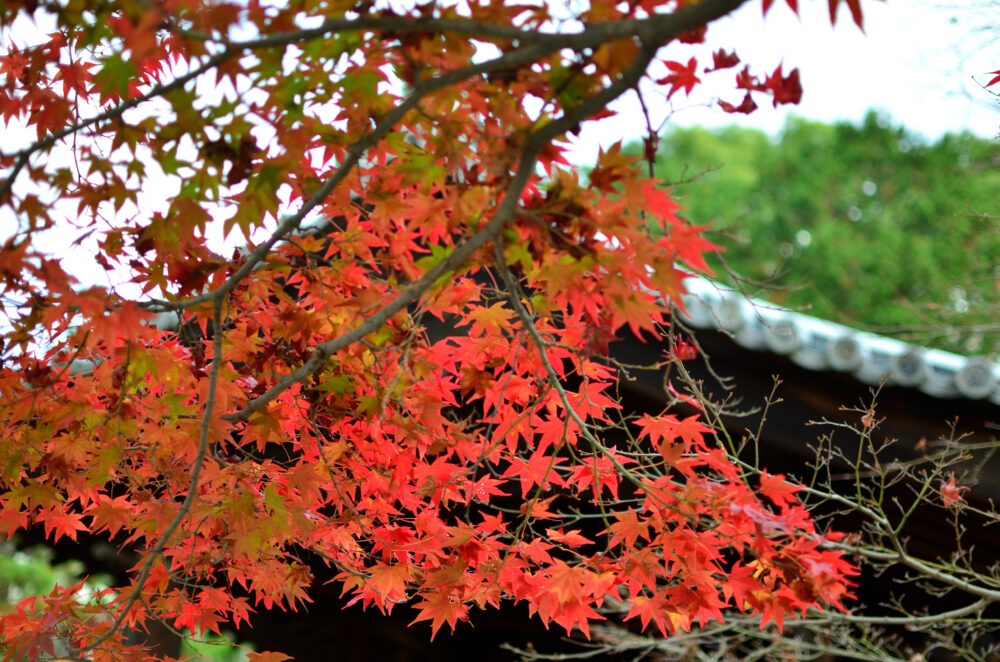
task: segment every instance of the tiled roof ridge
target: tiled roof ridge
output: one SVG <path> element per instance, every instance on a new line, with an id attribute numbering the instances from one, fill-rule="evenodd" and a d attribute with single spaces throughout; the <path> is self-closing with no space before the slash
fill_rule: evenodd
<path id="1" fill-rule="evenodd" d="M 684 320 L 693 327 L 719 330 L 728 334 L 741 346 L 757 351 L 763 350 L 787 356 L 797 364 L 812 370 L 828 370 L 849 373 L 863 383 L 875 385 L 885 381 L 889 385 L 917 389 L 931 396 L 942 398 L 985 399 L 1000 405 L 1000 365 L 984 357 L 969 357 L 913 344 L 782 308 L 766 301 L 752 298 L 704 277 L 692 276 L 683 281 L 689 293 L 684 295 Z"/>

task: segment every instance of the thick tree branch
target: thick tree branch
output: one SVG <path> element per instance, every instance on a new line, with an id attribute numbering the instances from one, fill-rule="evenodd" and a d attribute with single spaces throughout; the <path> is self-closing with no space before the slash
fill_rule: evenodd
<path id="1" fill-rule="evenodd" d="M 296 213 L 284 219 L 267 240 L 252 251 L 241 266 L 216 289 L 180 302 L 157 300 L 149 303 L 147 308 L 157 311 L 179 310 L 196 306 L 232 291 L 268 254 L 281 239 L 297 229 L 308 214 L 323 202 L 326 198 L 347 176 L 368 149 L 372 148 L 394 128 L 427 95 L 474 77 L 516 68 L 538 60 L 564 48 L 581 49 L 632 36 L 639 36 L 652 52 L 681 33 L 731 12 L 747 0 L 710 0 L 701 4 L 682 9 L 672 14 L 646 19 L 596 24 L 579 33 L 566 35 L 552 34 L 550 39 L 540 39 L 537 44 L 514 50 L 487 61 L 447 72 L 431 79 L 419 82 L 406 99 L 380 120 L 374 129 L 351 145 L 345 160 Z M 360 24 L 369 21 L 386 29 L 438 29 L 445 32 L 448 26 L 457 27 L 469 22 L 459 20 L 402 22 L 396 27 L 388 27 L 403 18 L 393 19 L 359 19 L 355 21 L 335 20 L 328 22 L 340 28 L 318 28 L 233 44 L 227 50 L 245 50 L 292 43 L 321 37 L 328 33 L 346 29 L 344 25 Z M 598 93 L 572 110 L 573 120 L 551 124 L 536 134 L 536 139 L 547 142 L 604 107 L 610 101 L 602 101 L 606 95 Z M 633 87 L 645 72 L 645 68 L 637 74 L 626 74 L 621 80 L 634 79 Z M 644 67 L 653 59 L 650 55 Z"/>
<path id="2" fill-rule="evenodd" d="M 379 328 L 395 314 L 416 301 L 442 276 L 459 266 L 477 250 L 492 240 L 514 216 L 520 195 L 532 175 L 537 155 L 546 144 L 606 106 L 619 96 L 637 84 L 660 46 L 685 31 L 726 14 L 742 4 L 746 0 L 708 0 L 703 3 L 658 19 L 655 30 L 646 32 L 654 36 L 653 43 L 647 43 L 625 73 L 605 89 L 566 111 L 564 115 L 531 134 L 526 143 L 520 163 L 503 199 L 487 224 L 377 312 L 367 318 L 352 331 L 315 347 L 309 360 L 297 369 L 282 378 L 262 395 L 252 400 L 241 410 L 224 416 L 225 420 L 232 422 L 245 421 L 293 385 L 303 381 L 323 366 L 332 354 L 358 341 Z M 523 48 L 485 63 L 464 68 L 439 77 L 476 75 L 470 71 L 479 68 L 482 72 L 497 71 L 535 60 L 549 46 Z"/>
<path id="3" fill-rule="evenodd" d="M 8 196 L 19 174 L 27 164 L 33 154 L 52 146 L 61 139 L 101 122 L 121 116 L 126 111 L 178 88 L 244 52 L 312 40 L 339 32 L 372 30 L 400 32 L 447 32 L 476 37 L 502 39 L 534 44 L 511 52 L 494 60 L 499 69 L 486 69 L 482 73 L 507 68 L 535 60 L 565 48 L 578 50 L 629 37 L 637 37 L 646 45 L 662 45 L 679 34 L 694 29 L 733 11 L 748 0 L 705 0 L 698 4 L 682 8 L 674 13 L 647 18 L 589 24 L 579 33 L 549 33 L 462 19 L 416 19 L 404 17 L 365 17 L 357 19 L 330 19 L 317 28 L 288 32 L 240 42 L 227 43 L 224 50 L 190 72 L 167 83 L 156 86 L 147 93 L 122 102 L 103 112 L 48 135 L 16 153 L 2 156 L 17 159 L 0 188 L 0 202 Z M 471 71 L 466 77 L 475 75 L 475 66 L 457 71 Z"/>
<path id="4" fill-rule="evenodd" d="M 224 419 L 231 422 L 244 421 L 276 398 L 294 384 L 303 381 L 323 366 L 334 353 L 358 341 L 378 329 L 395 314 L 416 301 L 440 278 L 463 263 L 477 250 L 491 241 L 516 214 L 521 194 L 533 175 L 538 154 L 546 144 L 607 105 L 636 84 L 655 54 L 655 48 L 644 48 L 630 67 L 620 78 L 603 90 L 570 109 L 563 116 L 532 133 L 527 139 L 519 164 L 503 198 L 488 223 L 456 248 L 445 258 L 399 294 L 394 299 L 349 332 L 315 347 L 309 360 L 293 372 L 283 377 L 273 386 L 238 412 L 226 415 Z"/>
<path id="5" fill-rule="evenodd" d="M 669 14 L 658 14 L 648 18 L 588 23 L 578 32 L 546 32 L 459 18 L 438 19 L 401 16 L 367 16 L 355 19 L 331 18 L 315 28 L 284 32 L 241 42 L 226 43 L 227 49 L 252 50 L 303 42 L 333 34 L 354 31 L 377 31 L 403 34 L 413 32 L 452 34 L 476 38 L 502 40 L 542 46 L 549 52 L 566 48 L 578 50 L 625 38 L 636 37 L 648 45 L 660 45 L 681 33 L 695 29 L 734 11 L 748 0 L 705 0 L 701 3 L 687 6 Z"/>
<path id="6" fill-rule="evenodd" d="M 550 47 L 529 47 L 513 51 L 482 63 L 467 66 L 418 83 L 410 94 L 404 100 L 377 123 L 375 128 L 352 144 L 347 151 L 347 157 L 315 192 L 309 198 L 296 213 L 283 220 L 267 240 L 255 248 L 246 258 L 243 264 L 217 288 L 201 295 L 177 302 L 155 300 L 146 305 L 152 311 L 167 311 L 191 308 L 229 293 L 263 260 L 280 240 L 297 229 L 308 214 L 322 203 L 330 194 L 350 173 L 365 153 L 391 132 L 394 127 L 430 93 L 452 86 L 475 76 L 493 73 L 532 62 L 550 53 Z"/>

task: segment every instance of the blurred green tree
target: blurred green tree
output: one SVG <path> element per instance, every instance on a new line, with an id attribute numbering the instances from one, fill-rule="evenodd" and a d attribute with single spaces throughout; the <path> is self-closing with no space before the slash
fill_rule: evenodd
<path id="1" fill-rule="evenodd" d="M 76 582 L 83 568 L 82 563 L 75 561 L 56 565 L 52 563 L 52 550 L 42 547 L 36 547 L 26 550 L 17 550 L 15 544 L 10 540 L 0 542 L 0 613 L 8 611 L 29 595 L 41 595 L 47 593 L 57 584 L 68 585 Z"/>
<path id="2" fill-rule="evenodd" d="M 948 135 L 933 143 L 926 142 L 870 112 L 861 125 L 827 125 L 794 118 L 773 141 L 761 131 L 732 127 L 714 131 L 696 128 L 674 130 L 664 138 L 656 163 L 656 175 L 676 183 L 676 191 L 690 219 L 699 224 L 712 224 L 727 252 L 717 259 L 719 276 L 730 284 L 742 277 L 751 293 L 821 317 L 882 332 L 897 332 L 928 344 L 965 353 L 996 353 L 998 346 L 997 304 L 1000 300 L 1000 230 L 995 217 L 1000 180 L 998 143 L 968 134 Z"/>
<path id="3" fill-rule="evenodd" d="M 45 595 L 57 585 L 73 585 L 80 579 L 84 570 L 83 563 L 76 560 L 56 564 L 53 559 L 53 552 L 49 547 L 37 546 L 19 550 L 13 540 L 0 541 L 0 614 L 12 609 L 28 595 Z M 232 636 L 226 637 L 207 633 L 201 637 L 185 639 L 182 643 L 182 659 L 216 662 L 242 662 L 248 659 L 247 653 L 251 648 L 233 643 Z M 87 582 L 92 586 L 103 586 L 108 583 L 99 576 Z"/>

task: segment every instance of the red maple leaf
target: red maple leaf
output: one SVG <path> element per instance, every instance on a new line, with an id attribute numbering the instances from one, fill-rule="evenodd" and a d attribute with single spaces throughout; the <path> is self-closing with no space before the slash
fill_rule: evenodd
<path id="1" fill-rule="evenodd" d="M 747 64 L 740 72 L 736 74 L 736 87 L 739 89 L 743 89 L 749 91 L 763 91 L 765 88 L 759 81 L 757 77 L 751 74 L 749 66 Z"/>
<path id="2" fill-rule="evenodd" d="M 575 625 L 586 638 L 590 639 L 589 620 L 605 620 L 606 618 L 594 610 L 588 601 L 581 599 L 577 599 L 570 602 L 561 604 L 549 613 L 544 615 L 540 609 L 540 614 L 544 619 L 546 615 L 553 621 L 565 628 L 567 635 L 571 634 Z"/>
<path id="3" fill-rule="evenodd" d="M 210 609 L 206 609 L 199 605 L 188 602 L 181 604 L 179 613 L 174 620 L 174 627 L 178 630 L 187 630 L 200 635 L 210 632 L 221 634 L 220 625 L 222 618 L 218 613 Z"/>
<path id="4" fill-rule="evenodd" d="M 629 613 L 625 616 L 625 621 L 639 615 L 642 629 L 646 628 L 650 620 L 654 621 L 663 636 L 668 636 L 668 630 L 673 633 L 690 630 L 692 614 L 680 611 L 671 596 L 662 593 L 658 593 L 652 597 L 644 596 L 637 596 L 633 598 Z"/>
<path id="5" fill-rule="evenodd" d="M 106 529 L 112 537 L 121 529 L 131 524 L 134 518 L 129 499 L 125 496 L 112 497 L 105 495 L 99 495 L 85 513 L 92 517 L 91 529 L 96 532 Z"/>
<path id="6" fill-rule="evenodd" d="M 951 473 L 949 480 L 946 482 L 942 479 L 940 488 L 940 492 L 944 506 L 950 510 L 957 510 L 960 506 L 966 502 L 962 495 L 969 487 L 956 485 L 954 473 Z"/>
<path id="7" fill-rule="evenodd" d="M 641 520 L 631 508 L 626 511 L 613 513 L 614 517 L 617 521 L 609 526 L 607 531 L 611 533 L 615 540 L 619 542 L 628 548 L 633 548 L 636 541 L 640 538 L 648 541 L 650 539 L 649 524 L 647 521 Z"/>
<path id="8" fill-rule="evenodd" d="M 650 621 L 654 621 L 662 637 L 667 637 L 668 633 L 666 625 L 667 621 L 668 605 L 666 598 L 663 594 L 658 594 L 651 597 L 642 595 L 634 597 L 631 601 L 630 608 L 624 620 L 629 620 L 637 616 L 639 617 L 642 630 L 646 629 Z"/>
<path id="9" fill-rule="evenodd" d="M 860 0 L 828 0 L 831 23 L 835 24 L 836 22 L 839 6 L 841 2 L 845 2 L 850 10 L 853 19 L 857 26 L 863 31 L 863 17 Z"/>
<path id="10" fill-rule="evenodd" d="M 62 535 L 68 537 L 75 542 L 77 538 L 77 532 L 86 531 L 88 527 L 81 522 L 83 516 L 75 513 L 67 513 L 60 507 L 56 506 L 39 514 L 38 519 L 43 523 L 46 537 L 54 533 L 53 541 L 57 542 Z"/>
<path id="11" fill-rule="evenodd" d="M 775 0 L 763 0 L 763 12 L 765 16 L 770 9 Z M 798 14 L 798 0 L 786 0 L 787 5 L 792 9 L 792 11 Z"/>
<path id="12" fill-rule="evenodd" d="M 783 507 L 796 503 L 795 493 L 802 489 L 801 486 L 797 486 L 787 482 L 783 474 L 770 475 L 767 471 L 763 471 L 760 477 L 760 492 L 767 497 L 778 506 Z"/>
<path id="13" fill-rule="evenodd" d="M 546 529 L 546 534 L 550 540 L 571 547 L 577 547 L 589 544 L 593 544 L 593 541 L 582 535 L 576 528 L 569 531 L 565 531 L 561 528 L 558 529 Z"/>
<path id="14" fill-rule="evenodd" d="M 713 65 L 711 69 L 706 69 L 706 73 L 718 70 L 734 67 L 740 63 L 740 59 L 737 54 L 733 51 L 728 52 L 723 49 L 718 49 L 713 54 Z"/>
<path id="15" fill-rule="evenodd" d="M 699 419 L 699 414 L 694 414 L 680 420 L 674 428 L 671 440 L 679 437 L 687 444 L 691 445 L 704 443 L 704 434 L 713 432 L 712 428 L 702 423 Z"/>
<path id="16" fill-rule="evenodd" d="M 247 653 L 247 662 L 285 662 L 294 659 L 287 655 L 277 652 L 264 651 L 257 653 Z"/>
<path id="17" fill-rule="evenodd" d="M 995 76 L 986 84 L 986 88 L 992 86 L 1000 82 L 1000 70 L 996 70 L 988 73 Z"/>
<path id="18" fill-rule="evenodd" d="M 645 210 L 653 216 L 672 225 L 680 225 L 681 221 L 677 216 L 678 204 L 671 198 L 669 190 L 660 187 L 652 180 L 647 180 L 642 183 L 641 191 L 647 206 Z"/>
<path id="19" fill-rule="evenodd" d="M 79 95 L 86 95 L 92 78 L 90 71 L 96 64 L 88 62 L 73 62 L 71 63 L 61 63 L 57 65 L 58 71 L 54 79 L 61 80 L 63 84 L 62 88 L 64 96 L 71 90 Z"/>
<path id="20" fill-rule="evenodd" d="M 679 89 L 684 88 L 686 95 L 689 95 L 694 86 L 702 81 L 696 76 L 697 66 L 697 59 L 692 56 L 686 66 L 676 61 L 666 61 L 665 63 L 672 73 L 663 78 L 656 81 L 657 84 L 670 84 L 671 88 L 667 96 L 668 100 Z"/>
<path id="21" fill-rule="evenodd" d="M 560 515 L 549 510 L 549 507 L 556 498 L 556 496 L 552 496 L 547 498 L 528 502 L 521 506 L 521 513 L 529 518 L 538 519 L 559 519 Z"/>
<path id="22" fill-rule="evenodd" d="M 391 613 L 393 606 L 405 600 L 407 583 L 412 577 L 411 568 L 406 564 L 390 564 L 378 563 L 370 571 L 370 576 L 361 595 L 366 606 L 371 601 L 385 614 Z"/>
<path id="23" fill-rule="evenodd" d="M 518 457 L 512 458 L 510 466 L 502 477 L 519 477 L 522 491 L 522 497 L 526 496 L 532 486 L 537 485 L 544 489 L 550 485 L 565 485 L 564 481 L 555 470 L 556 466 L 564 462 L 563 458 L 545 455 L 542 450 L 537 450 L 526 462 Z"/>
<path id="24" fill-rule="evenodd" d="M 738 106 L 722 100 L 718 102 L 719 106 L 727 113 L 735 113 L 750 114 L 758 108 L 757 104 L 753 100 L 750 92 L 748 91 L 745 95 L 743 100 Z"/>
<path id="25" fill-rule="evenodd" d="M 798 104 L 801 100 L 803 92 L 798 68 L 793 69 L 787 76 L 783 76 L 782 65 L 779 65 L 772 74 L 768 76 L 764 84 L 765 88 L 772 92 L 774 101 L 774 108 L 781 104 Z"/>
<path id="26" fill-rule="evenodd" d="M 754 575 L 754 569 L 744 564 L 737 564 L 729 571 L 727 580 L 722 585 L 723 596 L 727 599 L 732 599 L 737 608 L 742 610 L 748 607 L 747 600 L 756 591 L 766 589 L 763 585 Z"/>

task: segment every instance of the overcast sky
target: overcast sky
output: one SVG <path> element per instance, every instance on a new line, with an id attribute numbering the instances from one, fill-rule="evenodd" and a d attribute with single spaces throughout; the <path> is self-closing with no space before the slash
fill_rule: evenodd
<path id="1" fill-rule="evenodd" d="M 857 28 L 844 4 L 835 28 L 830 25 L 826 0 L 800 0 L 800 17 L 796 17 L 782 0 L 777 0 L 765 20 L 758 0 L 736 14 L 713 25 L 706 41 L 713 47 L 733 48 L 758 73 L 769 73 L 781 62 L 785 71 L 799 67 L 805 94 L 800 105 L 775 108 L 758 98 L 761 108 L 749 117 L 728 115 L 713 105 L 712 97 L 721 97 L 737 105 L 742 97 L 733 90 L 733 70 L 711 74 L 689 100 L 677 92 L 670 105 L 662 96 L 646 99 L 652 113 L 662 118 L 670 112 L 670 124 L 716 126 L 733 123 L 778 132 L 790 113 L 819 121 L 860 121 L 869 109 L 876 109 L 925 139 L 935 140 L 946 132 L 969 130 L 983 137 L 995 138 L 1000 128 L 1000 101 L 981 88 L 991 77 L 987 73 L 1000 68 L 1000 0 L 863 0 L 865 34 Z M 633 95 L 618 106 L 622 113 L 581 136 L 572 159 L 581 164 L 593 163 L 598 143 L 608 145 L 621 137 L 640 138 L 645 122 Z M 699 55 L 699 63 L 711 63 L 710 47 Z M 677 53 L 686 63 L 687 53 Z"/>

